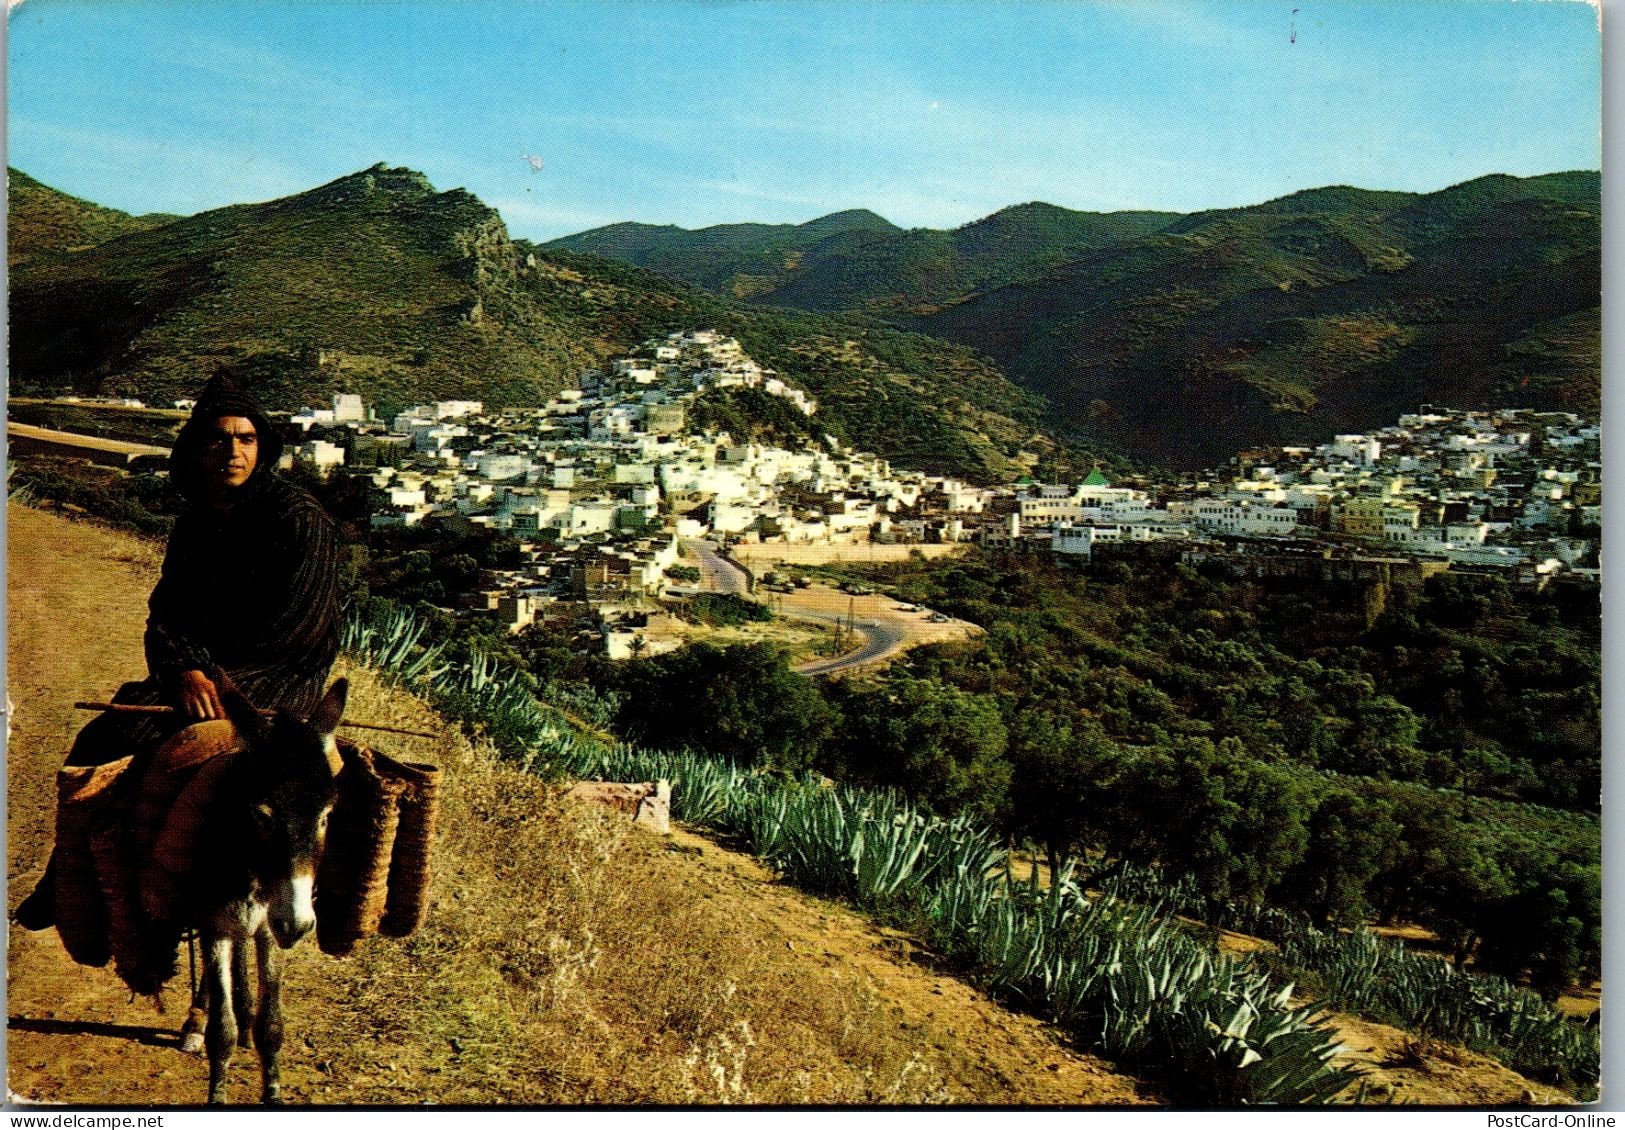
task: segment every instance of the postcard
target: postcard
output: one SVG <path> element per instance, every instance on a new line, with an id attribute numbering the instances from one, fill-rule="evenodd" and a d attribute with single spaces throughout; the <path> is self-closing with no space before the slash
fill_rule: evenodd
<path id="1" fill-rule="evenodd" d="M 24 0 L 8 8 L 8 1101 L 163 1112 L 215 1103 L 345 1110 L 901 1109 L 1203 1111 L 1256 1105 L 1479 1110 L 1596 1103 L 1602 1074 L 1602 90 L 1599 9 L 1584 3 L 1172 0 L 554 1 Z"/>

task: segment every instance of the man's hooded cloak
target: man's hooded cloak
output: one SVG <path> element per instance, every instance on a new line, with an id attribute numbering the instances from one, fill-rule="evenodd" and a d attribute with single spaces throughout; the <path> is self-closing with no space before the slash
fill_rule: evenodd
<path id="1" fill-rule="evenodd" d="M 180 706 L 178 680 L 183 671 L 198 670 L 217 682 L 226 675 L 253 704 L 262 708 L 284 707 L 306 717 L 320 699 L 337 650 L 341 621 L 336 531 L 328 515 L 309 493 L 282 478 L 274 469 L 282 448 L 280 436 L 255 400 L 223 375 L 211 379 L 177 438 L 170 460 L 172 483 L 193 505 L 175 521 L 158 582 L 151 596 L 144 644 L 150 678 L 121 687 L 115 702 Z M 259 438 L 257 464 L 249 480 L 235 491 L 228 510 L 209 506 L 199 458 L 216 421 L 229 415 L 251 419 Z M 83 728 L 68 759 L 70 764 L 95 764 L 151 747 L 191 720 L 181 716 L 108 715 Z"/>

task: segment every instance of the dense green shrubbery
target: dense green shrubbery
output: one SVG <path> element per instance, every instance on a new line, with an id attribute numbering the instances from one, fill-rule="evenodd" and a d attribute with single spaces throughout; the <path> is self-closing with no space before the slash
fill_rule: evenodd
<path id="1" fill-rule="evenodd" d="M 702 593 L 694 594 L 683 610 L 683 617 L 693 622 L 715 626 L 738 626 L 746 623 L 767 622 L 773 620 L 773 613 L 763 604 L 728 593 Z"/>
<path id="2" fill-rule="evenodd" d="M 815 778 L 793 779 L 687 749 L 656 750 L 583 738 L 536 700 L 530 680 L 482 661 L 466 669 L 444 667 L 411 617 L 397 614 L 370 627 L 352 623 L 347 644 L 360 655 L 416 678 L 448 714 L 488 734 L 504 753 L 538 772 L 626 780 L 669 779 L 676 818 L 725 832 L 811 890 L 847 897 L 881 914 L 904 917 L 989 989 L 1053 1019 L 1086 1044 L 1122 1060 L 1170 1069 L 1176 1087 L 1198 1101 L 1217 1103 L 1322 1101 L 1345 1088 L 1354 1076 L 1327 1066 L 1333 1044 L 1311 1010 L 1288 1008 L 1289 988 L 1272 987 L 1262 972 L 1211 953 L 1144 905 L 1158 904 L 1281 941 L 1278 965 L 1313 977 L 1326 1000 L 1497 1055 L 1522 1072 L 1589 1093 L 1597 1073 L 1595 1031 L 1559 1019 L 1536 997 L 1499 980 L 1460 973 L 1442 960 L 1413 957 L 1398 947 L 1315 928 L 1300 916 L 1251 902 L 1223 902 L 1202 896 L 1193 877 L 1169 885 L 1152 871 L 1120 862 L 1106 881 L 1109 898 L 1085 899 L 1064 868 L 1047 891 L 997 873 L 1006 850 L 964 815 L 945 820 L 916 809 L 892 792 L 821 786 Z M 618 707 L 576 692 L 574 709 L 608 718 Z"/>
<path id="3" fill-rule="evenodd" d="M 1302 910 L 1324 924 L 1405 918 L 1434 928 L 1464 958 L 1548 992 L 1595 975 L 1601 946 L 1597 820 L 1599 611 L 1594 590 L 1519 591 L 1490 579 L 1444 576 L 1418 591 L 1375 592 L 1298 582 L 1244 582 L 1167 563 L 1105 563 L 1079 568 L 1040 557 L 973 558 L 841 568 L 867 582 L 981 624 L 987 633 L 976 641 L 917 649 L 889 671 L 877 692 L 898 699 L 912 688 L 947 687 L 995 706 L 1006 730 L 1007 791 L 980 799 L 1012 833 L 1038 840 L 1053 858 L 1084 850 L 1193 877 L 1207 897 L 1266 900 Z"/>
<path id="4" fill-rule="evenodd" d="M 789 771 L 805 769 L 835 723 L 835 715 L 809 681 L 791 671 L 782 651 L 766 643 L 725 648 L 693 643 L 674 652 L 624 665 L 617 682 L 620 702 L 616 725 L 627 740 L 661 748 L 702 747 L 743 764 Z"/>
<path id="5" fill-rule="evenodd" d="M 1142 911 L 1084 897 L 1064 880 L 1047 892 L 1023 887 L 995 869 L 1003 854 L 998 842 L 964 816 L 949 821 L 927 816 L 887 793 L 823 786 L 814 778 L 791 779 L 742 769 L 737 762 L 684 750 L 660 751 L 594 741 L 557 724 L 521 676 L 482 661 L 468 666 L 442 666 L 410 616 L 398 615 L 376 625 L 350 624 L 346 643 L 359 658 L 400 671 L 452 717 L 476 728 L 502 751 L 537 772 L 625 780 L 670 780 L 674 817 L 726 833 L 812 891 L 851 898 L 858 905 L 884 913 L 906 908 L 973 980 L 1051 1018 L 1081 1042 L 1122 1060 L 1167 1071 L 1172 1086 L 1200 1103 L 1296 1103 L 1325 1102 L 1357 1078 L 1356 1072 L 1329 1066 L 1336 1040 L 1311 1010 L 1289 1008 L 1286 989 L 1272 987 L 1265 976 L 1200 948 Z"/>

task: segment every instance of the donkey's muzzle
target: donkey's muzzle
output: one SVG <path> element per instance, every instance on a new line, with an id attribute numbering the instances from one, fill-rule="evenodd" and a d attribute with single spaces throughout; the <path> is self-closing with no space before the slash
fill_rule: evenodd
<path id="1" fill-rule="evenodd" d="M 278 946 L 283 949 L 291 948 L 314 928 L 316 919 L 312 918 L 302 920 L 273 915 L 270 919 L 271 932 Z"/>
<path id="2" fill-rule="evenodd" d="M 313 877 L 307 874 L 290 878 L 285 888 L 277 892 L 279 896 L 272 903 L 268 917 L 271 931 L 278 945 L 284 949 L 290 948 L 311 931 L 316 925 L 313 898 Z"/>

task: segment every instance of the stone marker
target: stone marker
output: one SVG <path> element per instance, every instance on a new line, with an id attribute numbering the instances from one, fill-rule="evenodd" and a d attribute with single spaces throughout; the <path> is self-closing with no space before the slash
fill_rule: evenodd
<path id="1" fill-rule="evenodd" d="M 658 834 L 670 833 L 670 786 L 667 780 L 650 783 L 581 782 L 570 789 L 566 797 L 600 804 L 631 817 L 634 823 Z"/>

